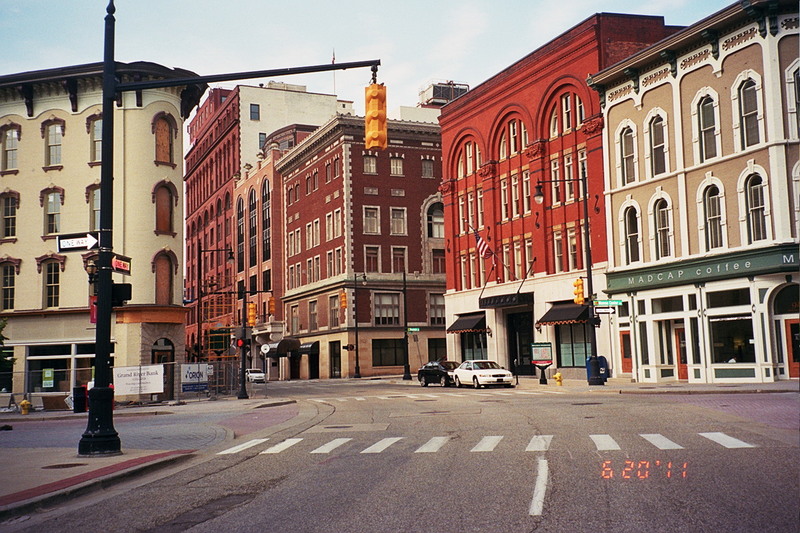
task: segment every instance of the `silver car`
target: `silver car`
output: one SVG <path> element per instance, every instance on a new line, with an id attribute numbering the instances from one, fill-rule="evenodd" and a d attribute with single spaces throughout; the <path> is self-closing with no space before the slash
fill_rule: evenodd
<path id="1" fill-rule="evenodd" d="M 466 360 L 454 372 L 454 381 L 457 387 L 468 384 L 472 384 L 476 389 L 482 386 L 495 385 L 502 385 L 506 387 L 513 387 L 513 377 L 512 373 L 498 365 L 495 361 L 487 360 Z"/>

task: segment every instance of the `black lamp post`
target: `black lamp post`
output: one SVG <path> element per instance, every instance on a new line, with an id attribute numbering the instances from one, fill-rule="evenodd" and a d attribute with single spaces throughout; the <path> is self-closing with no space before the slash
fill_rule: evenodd
<path id="1" fill-rule="evenodd" d="M 582 170 L 579 180 L 582 188 L 583 197 L 582 201 L 584 216 L 584 236 L 583 240 L 586 266 L 585 264 L 588 291 L 589 331 L 590 349 L 588 385 L 605 385 L 604 381 L 600 376 L 600 366 L 597 354 L 596 329 L 597 319 L 594 312 L 593 295 L 594 297 L 592 267 L 588 199 L 589 194 L 588 187 L 588 180 L 586 172 Z M 536 203 L 541 205 L 545 199 L 542 189 L 542 183 L 564 183 L 572 180 L 560 179 L 558 180 L 538 180 L 535 190 L 534 199 Z"/>
<path id="2" fill-rule="evenodd" d="M 356 291 L 357 281 L 357 275 L 354 271 L 354 282 L 353 303 L 354 319 L 355 341 L 355 369 L 354 378 L 361 378 L 359 358 L 359 341 L 357 297 Z"/>
<path id="3" fill-rule="evenodd" d="M 246 339 L 249 337 L 246 333 L 248 329 L 247 322 L 247 290 L 246 292 L 243 287 L 239 292 L 239 296 L 242 300 L 241 319 L 242 344 L 239 346 L 240 352 L 240 387 L 237 399 L 248 399 L 249 397 L 246 387 L 246 352 L 248 344 Z"/>

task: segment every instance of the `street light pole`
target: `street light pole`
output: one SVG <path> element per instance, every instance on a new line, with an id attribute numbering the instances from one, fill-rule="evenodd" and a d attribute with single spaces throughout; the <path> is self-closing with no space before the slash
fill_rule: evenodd
<path id="1" fill-rule="evenodd" d="M 408 325 L 407 296 L 407 275 L 405 270 L 402 271 L 402 278 L 403 312 L 404 322 L 403 320 L 404 346 L 404 369 L 403 380 L 407 381 L 412 379 L 410 372 L 409 359 Z"/>
<path id="2" fill-rule="evenodd" d="M 247 322 L 247 301 L 246 297 L 247 293 L 243 288 L 239 292 L 239 296 L 242 300 L 242 315 L 241 319 L 242 335 L 243 340 L 245 340 L 240 347 L 241 368 L 240 369 L 240 388 L 237 399 L 248 399 L 249 397 L 246 388 L 246 351 L 248 344 L 246 340 Z"/>
<path id="3" fill-rule="evenodd" d="M 583 194 L 582 203 L 584 219 L 584 236 L 583 240 L 588 294 L 588 315 L 590 351 L 588 385 L 605 385 L 604 381 L 600 375 L 600 364 L 597 353 L 597 343 L 596 332 L 597 318 L 594 311 L 594 298 L 590 236 L 588 197 L 589 196 L 587 172 L 582 168 L 580 179 Z M 564 179 L 556 180 L 541 180 L 537 182 L 534 198 L 537 204 L 542 204 L 544 199 L 542 188 L 542 183 L 565 183 L 569 181 Z"/>
<path id="4" fill-rule="evenodd" d="M 355 346 L 354 344 L 355 352 L 355 369 L 354 378 L 361 378 L 359 359 L 359 342 L 358 319 L 357 296 L 357 275 L 354 271 L 353 309 L 354 313 Z"/>

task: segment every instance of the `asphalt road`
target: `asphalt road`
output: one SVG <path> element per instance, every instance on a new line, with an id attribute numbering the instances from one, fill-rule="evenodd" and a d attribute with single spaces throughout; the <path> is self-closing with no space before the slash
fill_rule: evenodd
<path id="1" fill-rule="evenodd" d="M 680 532 L 798 532 L 800 446 L 796 421 L 800 405 L 798 394 L 660 395 L 605 395 L 534 393 L 511 389 L 479 390 L 344 382 L 268 384 L 272 394 L 296 399 L 298 404 L 274 408 L 271 414 L 242 411 L 205 413 L 190 420 L 179 414 L 166 416 L 157 424 L 143 416 L 114 421 L 124 443 L 134 438 L 168 444 L 195 425 L 201 438 L 212 427 L 236 428 L 238 439 L 225 441 L 210 437 L 194 460 L 171 469 L 110 488 L 8 526 L 7 531 L 66 532 L 101 529 L 116 532 L 501 532 L 659 531 Z"/>

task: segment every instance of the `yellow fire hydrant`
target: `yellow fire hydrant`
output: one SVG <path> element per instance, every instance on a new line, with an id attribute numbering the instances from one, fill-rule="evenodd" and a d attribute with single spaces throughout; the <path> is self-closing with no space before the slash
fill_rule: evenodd
<path id="1" fill-rule="evenodd" d="M 32 403 L 26 399 L 23 399 L 19 404 L 20 410 L 22 415 L 27 415 L 29 414 Z"/>
<path id="2" fill-rule="evenodd" d="M 563 377 L 561 373 L 559 372 L 557 372 L 557 373 L 553 375 L 553 378 L 556 382 L 558 386 L 563 386 Z"/>

